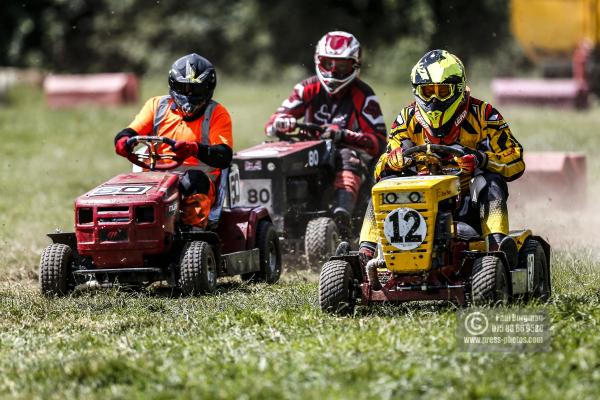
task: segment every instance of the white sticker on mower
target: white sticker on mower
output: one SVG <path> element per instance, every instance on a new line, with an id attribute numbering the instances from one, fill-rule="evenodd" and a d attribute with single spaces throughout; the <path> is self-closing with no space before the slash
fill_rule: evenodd
<path id="1" fill-rule="evenodd" d="M 240 201 L 240 178 L 239 169 L 236 164 L 232 164 L 230 168 L 229 177 L 229 204 L 232 206 Z"/>
<path id="2" fill-rule="evenodd" d="M 239 194 L 238 201 L 232 201 L 231 206 L 234 207 L 250 207 L 263 206 L 267 208 L 271 214 L 273 214 L 271 180 L 269 179 L 244 179 L 239 181 L 239 186 L 240 190 Z"/>
<path id="3" fill-rule="evenodd" d="M 137 185 L 135 186 L 102 186 L 97 188 L 93 191 L 89 193 L 89 196 L 94 196 L 117 195 L 141 195 L 145 193 L 153 187 L 144 185 L 144 186 Z"/>
<path id="4" fill-rule="evenodd" d="M 397 208 L 387 215 L 384 222 L 384 233 L 388 242 L 395 247 L 401 250 L 412 250 L 420 246 L 426 238 L 427 232 L 427 225 L 423 216 L 415 210 L 410 208 Z"/>
<path id="5" fill-rule="evenodd" d="M 283 151 L 280 149 L 259 149 L 257 150 L 243 151 L 238 154 L 241 156 L 251 158 L 273 157 L 279 155 L 279 151 Z"/>

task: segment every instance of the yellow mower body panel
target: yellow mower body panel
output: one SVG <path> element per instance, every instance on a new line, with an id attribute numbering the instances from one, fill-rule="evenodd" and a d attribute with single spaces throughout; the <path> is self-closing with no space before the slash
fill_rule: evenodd
<path id="1" fill-rule="evenodd" d="M 518 250 L 520 250 L 524 243 L 526 239 L 532 235 L 532 231 L 528 229 L 526 230 L 518 230 L 510 231 L 508 235 L 515 240 Z M 486 252 L 487 250 L 486 243 L 483 237 L 481 240 L 477 240 L 469 242 L 469 251 L 475 251 Z"/>
<path id="2" fill-rule="evenodd" d="M 403 273 L 416 273 L 430 270 L 432 257 L 434 235 L 439 202 L 457 196 L 460 190 L 460 183 L 457 176 L 421 176 L 392 178 L 380 181 L 372 188 L 372 198 L 378 234 L 387 268 L 392 272 Z M 391 229 L 397 229 L 396 227 L 390 228 L 390 217 L 397 213 L 400 208 L 405 216 L 403 224 L 408 224 L 410 233 L 419 224 L 419 232 L 424 232 L 422 223 L 416 221 L 424 221 L 426 228 L 426 233 L 421 238 L 421 242 L 414 242 L 415 248 L 405 249 L 409 247 L 403 240 L 409 236 L 400 237 L 399 242 L 391 243 L 388 239 Z M 420 215 L 418 219 L 411 216 Z M 397 225 L 398 218 L 394 221 Z M 388 233 L 386 238 L 386 228 Z"/>

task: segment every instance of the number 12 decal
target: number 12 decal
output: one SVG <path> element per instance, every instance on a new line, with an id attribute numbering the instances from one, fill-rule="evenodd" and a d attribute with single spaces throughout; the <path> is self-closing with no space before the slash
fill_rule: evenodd
<path id="1" fill-rule="evenodd" d="M 423 216 L 415 210 L 408 208 L 397 208 L 388 214 L 384 222 L 384 233 L 389 243 L 400 250 L 411 250 L 417 248 L 425 240 L 427 233 L 427 225 Z"/>

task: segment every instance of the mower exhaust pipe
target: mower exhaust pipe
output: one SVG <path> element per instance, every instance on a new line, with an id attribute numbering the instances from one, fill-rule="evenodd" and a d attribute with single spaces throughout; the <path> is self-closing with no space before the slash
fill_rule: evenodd
<path id="1" fill-rule="evenodd" d="M 382 289 L 382 286 L 379 280 L 378 273 L 378 268 L 385 266 L 385 260 L 381 258 L 376 258 L 369 260 L 366 266 L 367 276 L 368 281 L 372 289 L 373 290 L 377 291 Z"/>

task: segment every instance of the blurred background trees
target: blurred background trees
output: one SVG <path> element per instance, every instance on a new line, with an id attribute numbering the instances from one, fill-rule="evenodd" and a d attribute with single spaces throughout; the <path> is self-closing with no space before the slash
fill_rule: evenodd
<path id="1" fill-rule="evenodd" d="M 396 81 L 407 81 L 407 71 L 426 50 L 433 48 L 446 48 L 456 53 L 468 63 L 481 59 L 511 58 L 502 55 L 513 52 L 509 30 L 508 0 L 338 0 L 192 0 L 188 1 L 172 0 L 7 0 L 0 5 L 0 65 L 39 68 L 46 71 L 67 72 L 132 71 L 138 73 L 163 73 L 176 57 L 195 51 L 207 57 L 223 72 L 254 79 L 269 79 L 281 76 L 283 70 L 301 68 L 304 74 L 313 68 L 312 56 L 315 43 L 327 31 L 337 29 L 346 30 L 355 34 L 363 45 L 366 70 L 382 79 Z"/>

